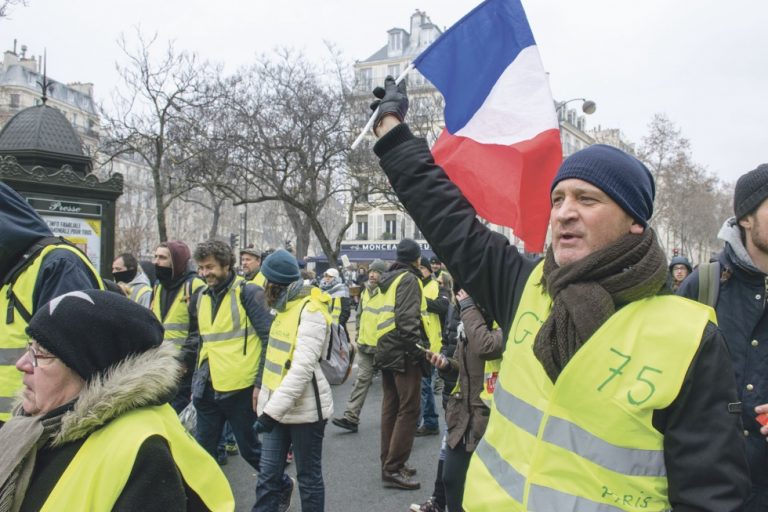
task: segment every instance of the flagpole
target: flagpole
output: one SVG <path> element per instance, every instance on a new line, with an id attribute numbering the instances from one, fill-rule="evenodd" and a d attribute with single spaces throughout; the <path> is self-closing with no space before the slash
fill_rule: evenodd
<path id="1" fill-rule="evenodd" d="M 371 116 L 363 129 L 359 135 L 355 140 L 351 146 L 351 149 L 354 150 L 362 141 L 365 136 L 371 129 L 379 112 L 379 108 L 378 106 Z M 414 63 L 410 63 L 396 79 L 394 83 L 399 84 L 403 80 L 414 67 Z"/>

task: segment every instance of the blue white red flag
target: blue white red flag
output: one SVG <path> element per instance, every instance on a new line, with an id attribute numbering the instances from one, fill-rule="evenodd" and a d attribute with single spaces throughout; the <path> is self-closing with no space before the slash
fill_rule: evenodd
<path id="1" fill-rule="evenodd" d="M 496 224 L 508 226 L 524 241 L 528 250 L 539 252 L 543 249 L 550 208 L 549 188 L 562 159 L 559 126 L 547 76 L 520 0 L 486 0 L 454 25 L 413 61 L 413 65 L 443 94 L 445 102 L 445 128 L 432 149 L 436 161 L 461 190 L 480 216 Z"/>

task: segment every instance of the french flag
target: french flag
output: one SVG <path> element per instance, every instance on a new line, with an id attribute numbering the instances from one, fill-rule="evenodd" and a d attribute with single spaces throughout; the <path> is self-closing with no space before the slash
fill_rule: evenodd
<path id="1" fill-rule="evenodd" d="M 562 159 L 558 122 L 547 76 L 520 0 L 486 0 L 454 25 L 413 61 L 413 65 L 442 93 L 445 100 L 445 127 L 432 149 L 435 160 L 461 190 L 480 216 L 496 224 L 511 227 L 529 251 L 542 252 L 545 240 L 550 208 L 549 188 Z"/>

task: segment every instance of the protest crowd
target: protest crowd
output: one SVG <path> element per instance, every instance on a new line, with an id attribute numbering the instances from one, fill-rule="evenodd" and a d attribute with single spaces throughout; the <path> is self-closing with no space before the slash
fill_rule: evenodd
<path id="1" fill-rule="evenodd" d="M 559 162 L 545 186 L 551 242 L 539 256 L 525 255 L 479 219 L 477 210 L 436 159 L 427 142 L 409 131 L 407 83 L 390 77 L 374 91 L 373 116 L 374 151 L 395 193 L 437 255 L 428 259 L 413 239 L 398 242 L 395 261 L 373 260 L 356 274 L 331 266 L 317 277 L 289 250 L 234 249 L 222 240 L 209 240 L 192 247 L 180 239 L 157 244 L 150 263 L 124 251 L 112 263 L 112 279 L 102 278 L 83 252 L 54 233 L 22 196 L 0 182 L 0 482 L 0 512 L 43 510 L 235 510 L 234 494 L 220 466 L 237 452 L 255 472 L 253 512 L 325 511 L 324 461 L 340 455 L 322 450 L 326 428 L 356 434 L 362 427 L 380 430 L 379 453 L 371 446 L 371 468 L 391 492 L 410 491 L 412 512 L 507 511 L 768 511 L 768 163 L 742 174 L 734 189 L 733 213 L 717 236 L 724 242 L 718 258 L 695 266 L 684 256 L 667 257 L 649 223 L 654 212 L 655 180 L 642 161 L 617 148 L 596 143 Z M 441 436 L 442 447 L 433 454 L 435 474 L 421 475 L 409 463 L 414 444 L 423 436 Z M 361 413 L 371 386 L 382 387 L 380 423 L 361 427 Z M 333 403 L 332 387 L 350 378 L 354 381 L 346 404 Z M 286 473 L 287 464 L 295 464 L 296 479 Z"/>

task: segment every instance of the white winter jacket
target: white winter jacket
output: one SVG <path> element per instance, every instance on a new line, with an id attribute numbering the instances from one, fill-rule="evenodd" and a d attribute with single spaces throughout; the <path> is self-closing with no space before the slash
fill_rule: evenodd
<path id="1" fill-rule="evenodd" d="M 333 413 L 333 401 L 331 389 L 324 375 L 319 363 L 321 356 L 327 349 L 330 338 L 330 331 L 321 312 L 304 308 L 301 314 L 296 343 L 290 367 L 277 389 L 273 392 L 264 387 L 260 391 L 258 403 L 258 415 L 265 413 L 280 423 L 291 424 L 312 423 L 318 421 L 318 415 L 315 394 L 312 382 L 313 373 L 317 380 L 323 419 L 329 418 Z"/>

